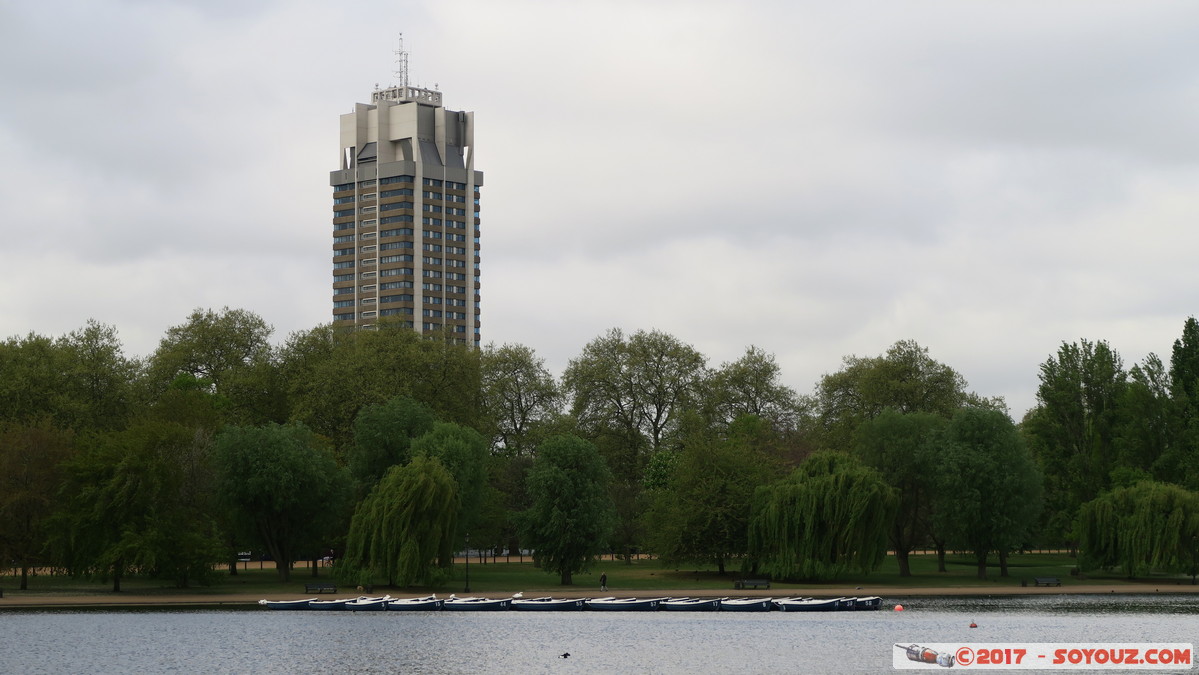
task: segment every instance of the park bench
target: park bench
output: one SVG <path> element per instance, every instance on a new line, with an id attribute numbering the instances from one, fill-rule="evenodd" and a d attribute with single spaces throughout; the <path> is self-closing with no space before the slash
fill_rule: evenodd
<path id="1" fill-rule="evenodd" d="M 740 579 L 734 581 L 734 588 L 736 589 L 755 588 L 764 587 L 768 589 L 771 587 L 771 582 L 769 578 L 758 578 L 756 579 Z"/>
<path id="2" fill-rule="evenodd" d="M 328 592 L 333 593 L 337 592 L 337 588 L 335 584 L 329 583 L 310 583 L 305 585 L 305 593 L 317 593 Z"/>
<path id="3" fill-rule="evenodd" d="M 1061 582 L 1059 578 L 1053 577 L 1034 577 L 1035 586 L 1061 586 Z"/>

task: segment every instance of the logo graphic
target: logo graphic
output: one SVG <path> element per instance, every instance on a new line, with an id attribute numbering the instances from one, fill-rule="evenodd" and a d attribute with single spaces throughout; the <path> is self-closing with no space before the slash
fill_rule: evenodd
<path id="1" fill-rule="evenodd" d="M 905 650 L 906 655 L 909 660 L 921 663 L 934 664 L 945 667 L 953 667 L 955 663 L 955 655 L 947 653 L 943 654 L 929 648 L 913 644 L 906 646 L 896 644 L 895 647 Z"/>

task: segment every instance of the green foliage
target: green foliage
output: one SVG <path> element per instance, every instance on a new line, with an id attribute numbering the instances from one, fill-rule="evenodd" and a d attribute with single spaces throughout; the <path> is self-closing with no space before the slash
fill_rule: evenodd
<path id="1" fill-rule="evenodd" d="M 819 383 L 817 399 L 818 421 L 822 447 L 842 451 L 852 448 L 854 435 L 859 425 L 877 416 L 887 409 L 902 413 L 924 412 L 947 418 L 960 408 L 967 405 L 1004 409 L 1002 400 L 987 400 L 967 391 L 965 379 L 950 367 L 932 359 L 925 348 L 910 340 L 895 343 L 884 356 L 870 357 L 846 356 L 841 371 L 824 376 Z"/>
<path id="2" fill-rule="evenodd" d="M 346 552 L 338 567 L 338 576 L 349 583 L 377 583 L 385 580 L 388 586 L 436 585 L 442 577 L 433 566 L 447 567 L 451 561 L 453 540 L 459 506 L 459 492 L 453 478 L 437 458 L 419 454 L 409 465 L 392 467 L 358 506 L 352 519 L 346 545 Z"/>
<path id="3" fill-rule="evenodd" d="M 766 352 L 755 346 L 749 346 L 742 357 L 736 361 L 724 364 L 712 373 L 703 396 L 713 415 L 726 428 L 739 419 L 747 416 L 766 421 L 775 430 L 793 429 L 798 422 L 799 400 L 794 390 L 782 384 L 781 371 L 773 355 Z"/>
<path id="4" fill-rule="evenodd" d="M 1125 469 L 1158 474 L 1163 478 L 1176 477 L 1180 474 L 1167 458 L 1174 444 L 1175 432 L 1173 414 L 1175 406 L 1171 397 L 1169 377 L 1160 359 L 1155 354 L 1149 354 L 1141 364 L 1135 365 L 1129 370 L 1126 386 L 1117 404 L 1117 429 L 1113 441 L 1114 456 L 1112 472 Z"/>
<path id="5" fill-rule="evenodd" d="M 216 438 L 215 458 L 219 477 L 220 497 L 232 520 L 246 534 L 262 544 L 276 562 L 281 581 L 289 579 L 290 563 L 300 555 L 325 548 L 344 524 L 344 511 L 350 488 L 348 472 L 337 464 L 331 452 L 320 443 L 315 435 L 301 424 L 271 425 L 257 427 L 227 426 Z"/>
<path id="6" fill-rule="evenodd" d="M 652 504 L 647 516 L 650 547 L 666 565 L 687 562 L 716 564 L 723 574 L 727 560 L 746 555 L 748 548 L 747 536 L 751 502 L 755 489 L 777 477 L 776 463 L 740 438 L 715 438 L 690 444 L 678 453 L 670 453 L 677 458 L 666 482 L 661 488 L 650 490 Z"/>
<path id="7" fill-rule="evenodd" d="M 394 397 L 385 403 L 366 407 L 361 410 L 354 422 L 354 444 L 349 452 L 348 463 L 351 474 L 366 493 L 390 467 L 407 463 L 411 457 L 411 447 L 413 439 L 421 436 L 433 429 L 436 419 L 432 411 L 426 406 L 408 397 Z"/>
<path id="8" fill-rule="evenodd" d="M 1108 483 L 1117 453 L 1116 442 L 1120 421 L 1118 406 L 1125 394 L 1128 380 L 1119 355 L 1105 343 L 1082 340 L 1077 343 L 1063 344 L 1055 355 L 1041 365 L 1037 395 L 1038 407 L 1027 416 L 1024 427 L 1046 478 L 1048 534 L 1058 541 L 1067 540 L 1072 530 L 1072 521 L 1079 506 L 1109 487 Z"/>
<path id="9" fill-rule="evenodd" d="M 934 442 L 936 484 L 933 494 L 934 527 L 945 535 L 954 547 L 974 552 L 978 562 L 980 578 L 985 578 L 987 555 L 996 550 L 1002 556 L 1028 542 L 1042 507 L 1042 477 L 1018 431 L 1007 415 L 999 411 L 968 408 L 958 412 Z"/>
<path id="10" fill-rule="evenodd" d="M 1134 485 L 1109 491 L 1082 505 L 1077 522 L 1078 534 L 1084 567 L 1121 568 L 1130 578 L 1153 571 L 1174 572 L 1193 570 L 1199 550 L 1199 494 L 1179 486 L 1142 480 Z"/>
<path id="11" fill-rule="evenodd" d="M 562 436 L 550 439 L 541 446 L 528 476 L 528 490 L 533 503 L 520 517 L 522 541 L 535 551 L 534 555 L 546 572 L 558 574 L 563 585 L 571 585 L 573 573 L 586 570 L 597 554 L 603 551 L 615 521 L 614 507 L 608 492 L 611 475 L 603 459 L 592 444 L 578 437 Z"/>
<path id="12" fill-rule="evenodd" d="M 401 396 L 406 396 L 427 406 L 440 420 L 471 426 L 479 424 L 479 356 L 477 350 L 419 334 L 401 324 L 381 322 L 379 330 L 326 334 L 319 330 L 291 341 L 283 356 L 285 377 L 293 407 L 293 418 L 302 421 L 317 432 L 332 439 L 338 448 L 348 448 L 352 442 L 352 423 L 363 408 Z"/>
<path id="13" fill-rule="evenodd" d="M 563 386 L 572 395 L 572 413 L 578 419 L 580 428 L 590 436 L 614 435 L 652 452 L 661 448 L 678 423 L 684 411 L 696 401 L 705 376 L 705 357 L 692 347 L 665 333 L 639 331 L 626 338 L 621 330 L 613 329 L 584 347 L 583 353 L 569 363 L 563 375 Z M 639 474 L 644 464 L 644 455 L 637 455 L 633 471 Z"/>
<path id="14" fill-rule="evenodd" d="M 57 342 L 64 353 L 68 390 L 80 409 L 78 424 L 80 429 L 117 430 L 126 424 L 134 404 L 134 384 L 141 371 L 140 364 L 125 357 L 115 328 L 89 319 L 84 328 L 72 332 Z"/>
<path id="15" fill-rule="evenodd" d="M 672 450 L 662 450 L 651 456 L 647 465 L 642 482 L 643 486 L 646 490 L 660 490 L 668 487 L 679 465 L 681 452 Z"/>
<path id="16" fill-rule="evenodd" d="M 66 383 L 63 375 L 64 357 L 50 338 L 31 333 L 23 338 L 11 338 L 0 344 L 0 372 L 5 376 L 0 379 L 0 413 L 6 421 L 25 423 L 34 421 L 49 414 L 59 425 L 70 426 L 76 417 L 75 412 L 61 394 Z"/>
<path id="17" fill-rule="evenodd" d="M 21 590 L 27 589 L 28 572 L 31 567 L 47 561 L 43 556 L 48 533 L 47 522 L 56 504 L 55 493 L 61 481 L 61 463 L 71 456 L 73 434 L 54 427 L 48 419 L 31 425 L 10 424 L 0 428 L 0 559 L 13 562 L 22 570 Z"/>
<path id="18" fill-rule="evenodd" d="M 1172 345 L 1171 357 L 1170 378 L 1171 393 L 1176 399 L 1185 400 L 1193 406 L 1199 405 L 1199 323 L 1192 315 L 1184 323 L 1182 334 Z"/>
<path id="19" fill-rule="evenodd" d="M 209 433 L 215 433 L 223 424 L 229 408 L 229 401 L 219 394 L 212 393 L 211 383 L 188 375 L 179 375 L 146 409 L 143 416 L 145 419 L 178 424 Z"/>
<path id="20" fill-rule="evenodd" d="M 482 351 L 480 364 L 483 416 L 494 446 L 507 455 L 531 454 L 539 442 L 545 438 L 560 412 L 562 396 L 554 379 L 544 365 L 544 359 L 538 358 L 533 350 L 522 345 L 506 344 L 500 347 L 489 345 Z"/>
<path id="21" fill-rule="evenodd" d="M 618 519 L 613 535 L 613 545 L 625 554 L 642 544 L 641 522 L 645 504 L 642 493 L 645 470 L 652 456 L 679 445 L 683 420 L 698 406 L 707 375 L 706 358 L 692 347 L 661 331 L 639 331 L 627 337 L 620 329 L 613 329 L 586 345 L 578 357 L 570 361 L 562 376 L 563 389 L 570 395 L 572 416 L 577 420 L 578 433 L 595 443 L 614 475 L 613 497 Z"/>
<path id="22" fill-rule="evenodd" d="M 0 421 L 33 424 L 48 416 L 58 428 L 81 430 L 118 428 L 124 423 L 129 401 L 129 386 L 137 368 L 121 355 L 114 329 L 90 321 L 87 327 L 58 340 L 32 333 L 22 338 L 10 338 L 0 344 Z"/>
<path id="23" fill-rule="evenodd" d="M 198 309 L 166 332 L 156 352 L 145 362 L 125 356 L 115 328 L 93 321 L 59 338 L 31 334 L 0 341 L 0 552 L 15 558 L 119 577 L 132 569 L 192 584 L 215 531 L 227 560 L 236 541 L 260 541 L 275 558 L 289 559 L 339 545 L 350 515 L 342 457 L 361 483 L 360 497 L 389 469 L 422 454 L 440 459 L 458 489 L 457 540 L 469 529 L 473 543 L 520 546 L 514 513 L 529 512 L 534 501 L 524 472 L 547 439 L 571 432 L 591 440 L 614 477 L 606 490 L 617 515 L 607 542 L 624 555 L 649 543 L 672 559 L 725 559 L 742 550 L 734 528 L 745 485 L 766 480 L 725 470 L 735 453 L 751 451 L 794 466 L 815 447 L 855 452 L 899 490 L 899 514 L 887 536 L 902 562 L 913 546 L 947 541 L 975 550 L 965 533 L 991 530 L 993 553 L 1030 541 L 1070 544 L 1080 506 L 1114 489 L 1133 487 L 1148 479 L 1199 490 L 1199 321 L 1188 317 L 1165 365 L 1153 353 L 1125 373 L 1118 354 L 1102 341 L 1065 344 L 1041 368 L 1037 405 L 1020 429 L 1045 473 L 1045 519 L 1033 533 L 1016 507 L 1034 508 L 1034 497 L 1015 505 L 966 483 L 1023 459 L 985 459 L 1008 443 L 956 439 L 947 431 L 922 444 L 929 430 L 968 406 L 1003 411 L 1003 404 L 968 392 L 963 378 L 912 341 L 897 342 L 883 356 L 846 358 L 842 370 L 822 378 L 816 397 L 801 397 L 784 385 L 775 357 L 751 345 L 740 358 L 709 371 L 702 353 L 658 331 L 608 332 L 585 346 L 557 384 L 533 349 L 515 344 L 476 350 L 385 321 L 378 331 L 339 332 L 326 325 L 289 336 L 279 351 L 270 346 L 271 326 L 250 311 Z M 229 422 L 248 429 L 301 420 L 316 431 L 294 443 L 322 456 L 317 472 L 249 465 L 213 475 L 206 440 Z M 257 473 L 319 505 L 296 524 L 280 525 L 238 487 Z M 1037 495 L 1032 471 L 1003 469 L 1008 494 Z M 1007 514 L 993 529 L 973 503 Z M 411 444 L 433 429 L 435 419 L 454 424 L 432 434 L 418 453 Z M 46 495 L 54 495 L 58 513 L 46 519 Z M 290 550 L 271 550 L 266 541 L 285 539 Z M 216 492 L 226 496 L 228 509 L 211 505 Z M 571 416 L 559 410 L 569 397 Z M 943 503 L 929 496 L 953 495 Z"/>
<path id="24" fill-rule="evenodd" d="M 898 498 L 897 515 L 888 534 L 891 547 L 898 559 L 901 577 L 909 575 L 908 556 L 910 551 L 927 543 L 931 533 L 932 502 L 936 484 L 935 475 L 940 469 L 933 454 L 929 452 L 929 442 L 947 423 L 947 419 L 932 413 L 914 412 L 905 414 L 888 408 L 877 417 L 860 424 L 856 436 L 856 455 L 868 465 L 876 469 L 896 491 Z"/>
<path id="25" fill-rule="evenodd" d="M 412 442 L 412 452 L 414 456 L 426 455 L 437 458 L 449 472 L 458 488 L 460 511 L 456 514 L 460 532 L 468 533 L 478 520 L 480 508 L 486 496 L 488 453 L 487 441 L 477 432 L 472 429 L 451 423 L 436 423 L 431 431 Z"/>
<path id="26" fill-rule="evenodd" d="M 223 392 L 228 379 L 261 360 L 269 359 L 271 350 L 268 340 L 273 330 L 260 316 L 246 310 L 224 308 L 220 311 L 195 309 L 184 324 L 170 327 L 150 361 L 150 377 L 160 388 L 175 380 L 178 375 L 186 374 L 212 382 L 213 391 Z"/>
<path id="27" fill-rule="evenodd" d="M 534 459 L 528 456 L 492 455 L 489 464 L 488 500 L 484 507 L 484 521 L 481 528 L 476 527 L 477 539 L 483 546 L 514 551 L 524 548 L 519 541 L 519 514 L 531 506 L 527 485 L 527 476 Z"/>
<path id="28" fill-rule="evenodd" d="M 84 440 L 81 452 L 66 464 L 67 478 L 62 494 L 61 510 L 56 514 L 56 545 L 60 560 L 76 572 L 113 577 L 116 591 L 123 575 L 130 569 L 169 579 L 182 588 L 195 581 L 206 583 L 211 577 L 213 564 L 221 558 L 217 530 L 213 517 L 213 479 L 209 459 L 210 443 L 207 436 L 174 423 L 144 422 L 123 431 L 94 435 Z"/>
<path id="29" fill-rule="evenodd" d="M 750 567 L 782 579 L 832 580 L 851 570 L 869 572 L 880 565 L 887 552 L 887 532 L 895 515 L 897 496 L 879 473 L 846 454 L 824 451 L 811 455 L 788 477 L 757 489 L 753 498 L 749 532 Z"/>
<path id="30" fill-rule="evenodd" d="M 1173 344 L 1169 374 L 1170 407 L 1170 434 L 1165 447 L 1154 466 L 1154 473 L 1159 479 L 1177 483 L 1193 490 L 1199 490 L 1199 324 L 1194 317 L 1189 317 L 1184 324 L 1182 336 Z"/>

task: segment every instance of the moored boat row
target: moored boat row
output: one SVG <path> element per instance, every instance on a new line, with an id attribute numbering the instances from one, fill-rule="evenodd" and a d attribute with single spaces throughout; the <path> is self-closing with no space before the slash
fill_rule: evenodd
<path id="1" fill-rule="evenodd" d="M 285 601 L 260 600 L 259 605 L 276 610 L 416 611 L 502 611 L 506 610 L 529 611 L 718 611 L 761 612 L 771 611 L 796 612 L 879 610 L 882 601 L 879 596 L 826 598 L 698 598 L 686 597 L 618 598 L 613 597 L 568 599 L 547 597 L 525 598 L 519 593 L 511 597 L 497 598 L 451 596 L 445 600 L 432 595 L 418 598 L 360 597 L 335 600 L 308 599 Z"/>

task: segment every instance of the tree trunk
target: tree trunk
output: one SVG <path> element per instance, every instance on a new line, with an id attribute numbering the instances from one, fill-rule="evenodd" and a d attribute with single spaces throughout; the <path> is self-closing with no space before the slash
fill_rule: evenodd
<path id="1" fill-rule="evenodd" d="M 29 567 L 27 563 L 23 561 L 21 567 L 21 578 L 20 582 L 19 589 L 23 591 L 28 590 L 28 575 Z"/>
<path id="2" fill-rule="evenodd" d="M 986 580 L 987 566 L 987 553 L 984 552 L 976 554 L 978 565 L 977 579 Z"/>
<path id="3" fill-rule="evenodd" d="M 940 542 L 937 542 L 936 547 L 938 566 L 938 573 L 947 573 L 945 562 L 946 552 L 944 543 Z"/>
<path id="4" fill-rule="evenodd" d="M 1000 566 L 1000 577 L 1004 578 L 1008 577 L 1008 551 L 1000 549 L 998 555 Z"/>
<path id="5" fill-rule="evenodd" d="M 119 559 L 113 566 L 113 592 L 120 592 L 121 578 L 123 567 L 123 559 Z"/>
<path id="6" fill-rule="evenodd" d="M 318 577 L 318 573 L 317 564 L 318 562 L 316 558 L 313 558 L 311 562 L 312 569 L 311 576 L 314 578 Z"/>
<path id="7" fill-rule="evenodd" d="M 561 585 L 573 585 L 572 578 L 572 572 L 568 569 L 564 569 L 561 574 Z"/>
<path id="8" fill-rule="evenodd" d="M 278 580 L 285 583 L 290 581 L 291 566 L 288 560 L 289 556 L 284 556 L 281 551 L 279 555 L 274 556 Z"/>
<path id="9" fill-rule="evenodd" d="M 899 574 L 900 577 L 911 577 L 909 558 L 909 552 L 905 550 L 895 549 L 895 556 L 898 564 Z"/>
<path id="10" fill-rule="evenodd" d="M 287 542 L 276 541 L 267 539 L 267 551 L 271 556 L 275 563 L 277 576 L 278 580 L 285 583 L 290 581 L 291 563 L 291 549 Z"/>

